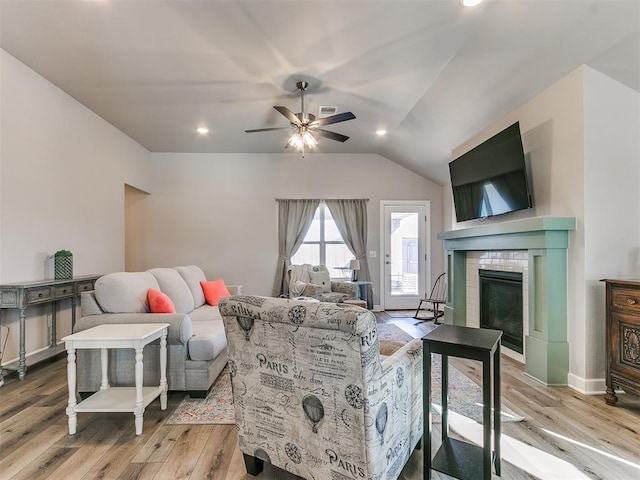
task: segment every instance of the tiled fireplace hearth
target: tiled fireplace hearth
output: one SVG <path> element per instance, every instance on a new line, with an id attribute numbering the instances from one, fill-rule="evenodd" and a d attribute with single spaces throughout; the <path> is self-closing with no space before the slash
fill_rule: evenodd
<path id="1" fill-rule="evenodd" d="M 447 254 L 448 294 L 445 316 L 445 323 L 475 327 L 480 327 L 479 269 L 522 272 L 524 353 L 506 351 L 509 355 L 523 362 L 527 374 L 548 385 L 566 385 L 569 365 L 569 346 L 567 340 L 567 250 L 569 242 L 569 231 L 575 230 L 575 218 L 536 217 L 527 219 L 455 230 L 438 234 L 438 238 L 443 240 Z"/>

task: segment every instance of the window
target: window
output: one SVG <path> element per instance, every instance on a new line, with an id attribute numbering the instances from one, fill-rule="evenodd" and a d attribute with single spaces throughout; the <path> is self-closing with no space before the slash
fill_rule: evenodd
<path id="1" fill-rule="evenodd" d="M 346 246 L 326 205 L 322 202 L 316 211 L 314 218 L 302 244 L 297 252 L 292 256 L 291 264 L 299 264 L 326 265 L 332 278 L 348 278 L 352 275 L 349 266 L 349 261 L 354 258 L 352 254 Z"/>

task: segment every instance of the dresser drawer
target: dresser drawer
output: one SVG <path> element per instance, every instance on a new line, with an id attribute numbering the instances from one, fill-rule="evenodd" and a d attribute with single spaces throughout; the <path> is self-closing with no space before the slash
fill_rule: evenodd
<path id="1" fill-rule="evenodd" d="M 73 296 L 74 292 L 74 288 L 73 284 L 65 284 L 67 285 L 56 286 L 55 289 L 55 294 L 56 298 L 62 298 L 69 297 Z"/>
<path id="2" fill-rule="evenodd" d="M 84 282 L 79 282 L 76 284 L 77 290 L 77 292 L 78 296 L 81 292 L 85 292 L 90 291 L 94 289 L 94 281 L 86 281 Z"/>
<path id="3" fill-rule="evenodd" d="M 611 299 L 612 307 L 631 311 L 640 314 L 640 290 L 627 289 L 619 287 L 612 287 L 611 292 Z"/>
<path id="4" fill-rule="evenodd" d="M 54 292 L 52 287 L 48 287 L 46 288 L 30 289 L 26 290 L 27 304 L 49 301 L 53 298 L 53 294 Z"/>
<path id="5" fill-rule="evenodd" d="M 3 308 L 19 308 L 18 298 L 19 300 L 19 293 L 17 289 L 12 289 L 9 288 L 0 290 L 0 306 Z"/>

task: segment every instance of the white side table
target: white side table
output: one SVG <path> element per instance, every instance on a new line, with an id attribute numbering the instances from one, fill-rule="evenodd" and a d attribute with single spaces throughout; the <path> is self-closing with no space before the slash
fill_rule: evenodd
<path id="1" fill-rule="evenodd" d="M 165 410 L 167 406 L 167 383 L 166 376 L 168 323 L 156 324 L 104 324 L 63 337 L 68 357 L 67 373 L 68 377 L 69 400 L 66 412 L 68 416 L 69 432 L 72 436 L 76 432 L 78 412 L 134 412 L 136 435 L 142 434 L 144 409 L 147 405 L 160 396 L 161 410 Z M 76 349 L 101 349 L 102 378 L 100 390 L 83 401 L 76 403 Z M 108 377 L 108 351 L 112 348 L 131 348 L 135 350 L 135 387 L 110 387 Z M 160 337 L 160 387 L 143 387 L 143 347 Z"/>

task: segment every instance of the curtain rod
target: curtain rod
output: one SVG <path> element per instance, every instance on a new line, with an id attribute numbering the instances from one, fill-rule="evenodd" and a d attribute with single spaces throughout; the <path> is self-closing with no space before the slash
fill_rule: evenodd
<path id="1" fill-rule="evenodd" d="M 332 198 L 326 199 L 311 199 L 307 198 L 301 199 L 292 198 L 284 199 L 280 198 L 276 198 L 275 201 L 294 200 L 312 200 L 316 201 L 337 200 L 341 200 L 339 201 L 346 200 L 358 200 L 369 201 L 369 199 L 367 198 L 356 198 L 336 199 Z"/>

